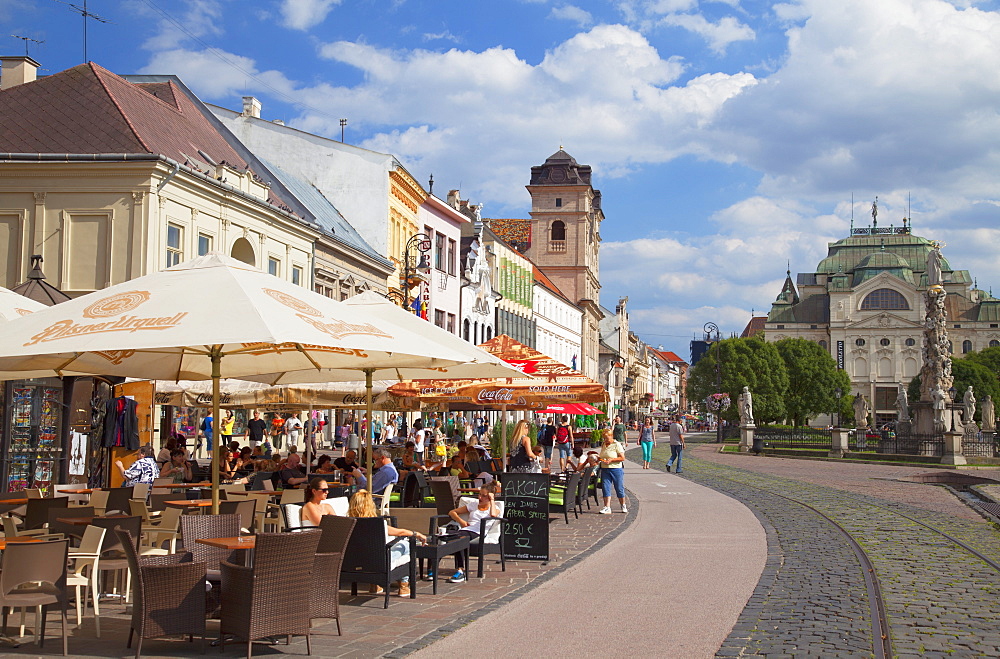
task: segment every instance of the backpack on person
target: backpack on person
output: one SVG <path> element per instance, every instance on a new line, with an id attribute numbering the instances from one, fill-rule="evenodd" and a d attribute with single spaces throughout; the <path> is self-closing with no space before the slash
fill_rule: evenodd
<path id="1" fill-rule="evenodd" d="M 570 435 L 569 428 L 561 424 L 556 430 L 556 441 L 561 444 L 567 444 L 570 440 Z"/>

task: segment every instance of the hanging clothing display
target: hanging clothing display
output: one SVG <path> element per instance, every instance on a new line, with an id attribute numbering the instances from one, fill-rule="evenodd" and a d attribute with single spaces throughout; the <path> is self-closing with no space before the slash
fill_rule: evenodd
<path id="1" fill-rule="evenodd" d="M 107 412 L 104 419 L 104 432 L 103 447 L 123 447 L 130 450 L 137 450 L 139 446 L 139 438 L 137 408 L 137 403 L 133 399 L 123 396 L 109 400 L 107 407 Z"/>

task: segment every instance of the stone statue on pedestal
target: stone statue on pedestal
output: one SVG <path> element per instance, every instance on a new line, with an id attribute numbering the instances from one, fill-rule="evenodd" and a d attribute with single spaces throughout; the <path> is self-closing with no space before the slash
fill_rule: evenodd
<path id="1" fill-rule="evenodd" d="M 742 392 L 738 398 L 738 409 L 740 417 L 740 424 L 743 426 L 754 425 L 752 395 L 747 386 L 744 386 Z"/>
<path id="2" fill-rule="evenodd" d="M 869 406 L 868 402 L 862 394 L 857 393 L 854 399 L 853 404 L 856 426 L 858 428 L 868 428 L 868 423 Z"/>
<path id="3" fill-rule="evenodd" d="M 963 403 L 964 407 L 963 412 L 963 424 L 969 424 L 973 423 L 976 404 L 976 400 L 973 391 L 973 386 L 969 385 L 966 392 L 963 397 Z"/>
<path id="4" fill-rule="evenodd" d="M 942 257 L 939 244 L 934 243 L 932 248 L 928 254 L 927 261 L 927 270 L 928 286 L 942 285 L 942 269 L 941 267 Z"/>
<path id="5" fill-rule="evenodd" d="M 910 421 L 908 398 L 906 389 L 901 383 L 898 388 L 896 403 L 898 417 L 897 418 L 898 422 L 905 422 Z"/>
<path id="6" fill-rule="evenodd" d="M 933 412 L 934 428 L 934 432 L 939 433 L 947 432 L 948 428 L 945 422 L 945 416 L 947 395 L 940 385 L 936 385 L 931 391 L 931 399 Z"/>
<path id="7" fill-rule="evenodd" d="M 996 421 L 994 404 L 990 395 L 987 395 L 982 402 L 981 409 L 981 429 L 985 432 L 995 432 L 996 428 L 995 419 Z"/>

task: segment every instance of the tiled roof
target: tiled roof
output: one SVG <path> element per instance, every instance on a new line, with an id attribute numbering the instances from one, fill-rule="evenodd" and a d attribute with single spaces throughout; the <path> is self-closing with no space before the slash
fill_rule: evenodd
<path id="1" fill-rule="evenodd" d="M 163 155 L 183 163 L 188 158 L 204 159 L 197 153 L 202 150 L 217 163 L 224 161 L 235 168 L 246 169 L 246 163 L 217 132 L 191 100 L 174 88 L 170 82 L 141 85 L 133 84 L 94 63 L 87 63 L 0 92 L 0 151 L 19 153 L 146 153 Z"/>
<path id="2" fill-rule="evenodd" d="M 504 218 L 493 218 L 486 220 L 493 232 L 518 251 L 523 253 L 531 244 L 532 239 L 531 224 L 531 220 Z"/>
<path id="3" fill-rule="evenodd" d="M 760 332 L 764 331 L 767 320 L 767 316 L 756 316 L 751 318 L 741 335 L 741 338 L 746 338 L 754 336 Z"/>
<path id="4" fill-rule="evenodd" d="M 666 351 L 650 348 L 650 350 L 656 354 L 665 361 L 673 363 L 687 363 L 684 359 L 680 358 L 677 354 L 671 351 Z"/>

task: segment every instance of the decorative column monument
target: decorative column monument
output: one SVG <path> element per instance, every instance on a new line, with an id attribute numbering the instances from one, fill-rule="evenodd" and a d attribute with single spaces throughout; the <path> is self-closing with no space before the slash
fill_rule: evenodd
<path id="1" fill-rule="evenodd" d="M 753 412 L 753 408 L 752 395 L 747 386 L 744 386 L 742 392 L 738 397 L 738 408 L 740 419 L 740 442 L 739 449 L 742 453 L 750 451 L 753 444 L 753 437 L 755 429 L 755 424 Z"/>
<path id="2" fill-rule="evenodd" d="M 962 425 L 958 409 L 964 406 L 954 404 L 950 391 L 953 385 L 952 366 L 947 327 L 947 314 L 945 308 L 946 292 L 942 284 L 940 243 L 935 241 L 928 256 L 927 267 L 928 288 L 925 292 L 925 314 L 923 345 L 923 362 L 920 372 L 920 400 L 913 405 L 913 429 L 917 435 L 944 435 L 945 445 L 942 463 L 956 465 L 966 464 L 961 448 Z"/>

